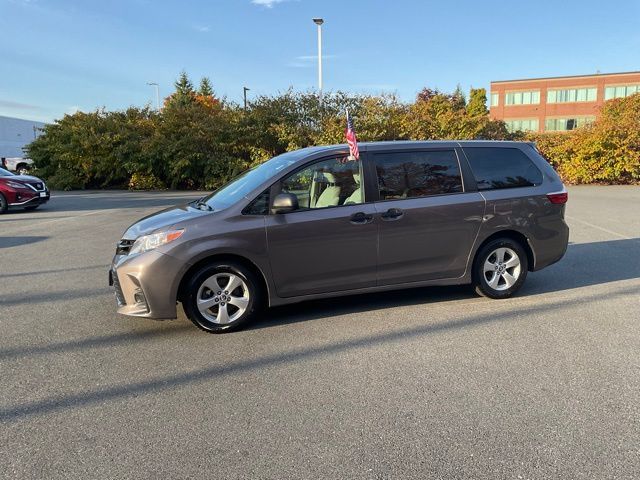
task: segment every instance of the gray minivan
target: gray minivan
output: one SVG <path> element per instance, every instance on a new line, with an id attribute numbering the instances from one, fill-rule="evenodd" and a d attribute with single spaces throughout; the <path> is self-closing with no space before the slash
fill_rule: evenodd
<path id="1" fill-rule="evenodd" d="M 564 219 L 567 192 L 555 171 L 530 143 L 482 141 L 394 142 L 360 143 L 360 159 L 350 157 L 347 145 L 312 147 L 282 154 L 248 171 L 215 192 L 189 204 L 170 208 L 142 219 L 127 229 L 120 241 L 108 276 L 115 289 L 119 313 L 152 318 L 176 318 L 178 301 L 195 326 L 212 333 L 234 330 L 250 321 L 261 308 L 319 298 L 430 285 L 473 284 L 478 293 L 495 299 L 510 297 L 522 286 L 528 271 L 539 270 L 561 259 L 566 250 L 569 231 Z"/>

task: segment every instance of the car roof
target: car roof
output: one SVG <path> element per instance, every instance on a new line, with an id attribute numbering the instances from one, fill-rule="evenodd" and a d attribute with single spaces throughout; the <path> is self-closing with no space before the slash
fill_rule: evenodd
<path id="1" fill-rule="evenodd" d="M 403 149 L 433 147 L 469 147 L 473 146 L 513 148 L 517 148 L 530 143 L 532 142 L 505 141 L 499 140 L 439 140 L 417 141 L 398 140 L 398 141 L 359 142 L 357 147 L 362 151 L 386 150 L 390 147 L 399 147 Z M 332 145 L 308 147 L 300 151 L 307 154 L 322 153 L 337 150 L 348 149 L 348 144 L 337 144 Z"/>

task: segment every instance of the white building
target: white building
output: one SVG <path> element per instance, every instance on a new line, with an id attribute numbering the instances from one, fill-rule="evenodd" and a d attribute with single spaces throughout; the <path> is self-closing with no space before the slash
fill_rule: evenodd
<path id="1" fill-rule="evenodd" d="M 0 116 L 0 158 L 5 157 L 24 157 L 23 147 L 33 141 L 40 133 L 45 124 L 41 122 L 20 119 L 3 116 Z"/>

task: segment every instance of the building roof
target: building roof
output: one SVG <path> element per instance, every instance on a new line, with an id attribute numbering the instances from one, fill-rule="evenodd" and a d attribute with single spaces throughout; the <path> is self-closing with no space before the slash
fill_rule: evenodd
<path id="1" fill-rule="evenodd" d="M 582 75 L 560 76 L 548 77 L 526 78 L 507 80 L 497 80 L 491 81 L 492 84 L 497 83 L 524 82 L 528 81 L 551 80 L 569 79 L 601 77 L 615 76 L 630 75 L 640 75 L 640 71 L 633 71 L 629 72 L 601 73 Z"/>

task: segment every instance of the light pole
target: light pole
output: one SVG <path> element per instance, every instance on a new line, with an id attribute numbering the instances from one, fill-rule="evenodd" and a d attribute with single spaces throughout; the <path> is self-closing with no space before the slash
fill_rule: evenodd
<path id="1" fill-rule="evenodd" d="M 244 106 L 245 111 L 247 108 L 247 91 L 251 90 L 250 89 L 246 87 L 243 87 Z"/>
<path id="2" fill-rule="evenodd" d="M 156 97 L 157 111 L 160 111 L 160 101 L 159 90 L 159 86 L 157 83 L 153 82 L 147 82 L 147 85 L 152 86 L 156 87 L 155 88 Z"/>
<path id="3" fill-rule="evenodd" d="M 314 18 L 313 21 L 318 27 L 318 83 L 319 101 L 322 105 L 322 92 L 323 88 L 322 79 L 322 25 L 325 21 L 321 18 Z"/>

